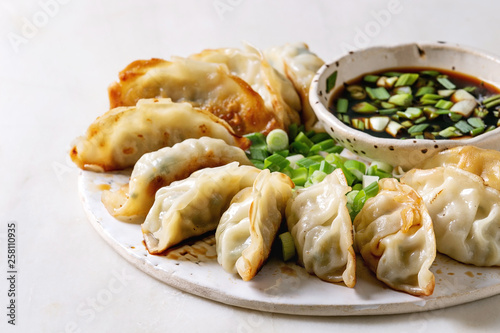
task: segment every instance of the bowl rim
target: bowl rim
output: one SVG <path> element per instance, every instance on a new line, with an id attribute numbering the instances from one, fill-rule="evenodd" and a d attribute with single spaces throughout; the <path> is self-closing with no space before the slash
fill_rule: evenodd
<path id="1" fill-rule="evenodd" d="M 398 48 L 408 47 L 429 48 L 437 48 L 453 50 L 463 53 L 471 54 L 500 64 L 500 57 L 489 52 L 458 44 L 439 41 L 440 42 L 416 42 L 388 45 L 381 45 L 364 48 L 344 54 L 331 62 L 323 64 L 312 79 L 309 91 L 309 101 L 316 115 L 325 127 L 331 127 L 330 122 L 334 124 L 342 136 L 346 136 L 348 131 L 350 136 L 357 137 L 360 141 L 369 142 L 375 141 L 382 146 L 402 147 L 427 148 L 435 147 L 437 144 L 449 147 L 467 145 L 473 145 L 485 141 L 490 140 L 500 133 L 500 127 L 472 138 L 456 139 L 407 139 L 403 140 L 394 138 L 380 138 L 355 129 L 343 123 L 329 111 L 320 98 L 324 93 L 319 90 L 320 80 L 330 69 L 344 59 L 346 59 L 356 53 L 378 50 L 382 52 L 390 52 Z M 500 89 L 500 82 L 490 82 Z M 328 104 L 330 99 L 327 99 Z"/>

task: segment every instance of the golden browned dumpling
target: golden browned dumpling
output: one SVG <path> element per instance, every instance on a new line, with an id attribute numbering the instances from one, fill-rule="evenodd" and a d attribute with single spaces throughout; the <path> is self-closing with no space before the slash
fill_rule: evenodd
<path id="1" fill-rule="evenodd" d="M 176 57 L 169 61 L 157 59 L 134 61 L 119 73 L 119 82 L 112 83 L 108 89 L 111 108 L 119 106 L 134 106 L 142 98 L 152 98 L 167 97 L 176 102 L 189 102 L 194 106 L 206 110 L 229 123 L 238 135 L 255 132 L 267 133 L 275 128 L 284 128 L 276 114 L 267 109 L 261 96 L 252 89 L 250 85 L 240 78 L 231 74 L 226 65 L 205 62 L 196 60 Z"/>
<path id="2" fill-rule="evenodd" d="M 249 147 L 249 140 L 235 135 L 231 127 L 225 122 L 206 111 L 198 109 L 187 103 L 175 103 L 168 99 L 146 99 L 138 101 L 137 106 L 114 108 L 95 120 L 89 127 L 85 136 L 78 138 L 70 152 L 71 158 L 80 168 L 95 171 L 107 171 L 123 169 L 133 166 L 140 159 L 142 155 L 166 147 L 170 147 L 189 138 L 198 138 L 207 136 L 224 140 L 227 144 L 245 149 Z"/>
<path id="3" fill-rule="evenodd" d="M 211 49 L 207 49 L 198 54 L 192 55 L 190 58 L 206 62 L 222 64 L 226 65 L 232 75 L 235 75 L 242 79 L 246 82 L 263 98 L 266 108 L 275 114 L 279 123 L 280 128 L 287 129 L 291 123 L 300 123 L 301 100 L 292 83 L 272 67 L 264 57 L 260 51 L 247 44 L 243 49 L 231 48 Z"/>

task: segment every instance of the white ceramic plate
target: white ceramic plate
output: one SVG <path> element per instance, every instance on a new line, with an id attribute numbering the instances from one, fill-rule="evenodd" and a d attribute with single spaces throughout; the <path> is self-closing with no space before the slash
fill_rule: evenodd
<path id="1" fill-rule="evenodd" d="M 79 178 L 81 198 L 90 221 L 97 231 L 114 249 L 135 266 L 166 284 L 190 293 L 227 304 L 257 310 L 300 315 L 342 316 L 405 313 L 437 309 L 481 299 L 500 293 L 500 268 L 481 268 L 461 264 L 445 256 L 438 255 L 432 269 L 436 277 L 436 285 L 433 295 L 428 297 L 416 297 L 390 289 L 376 279 L 363 263 L 361 258 L 357 257 L 357 285 L 352 289 L 342 284 L 330 284 L 310 275 L 302 268 L 292 263 L 284 263 L 276 259 L 271 258 L 253 280 L 244 283 L 239 277 L 226 273 L 217 262 L 213 234 L 174 249 L 164 256 L 150 255 L 143 246 L 140 225 L 121 222 L 109 215 L 100 200 L 102 191 L 106 189 L 116 189 L 128 182 L 129 173 L 105 174 L 82 171 Z"/>

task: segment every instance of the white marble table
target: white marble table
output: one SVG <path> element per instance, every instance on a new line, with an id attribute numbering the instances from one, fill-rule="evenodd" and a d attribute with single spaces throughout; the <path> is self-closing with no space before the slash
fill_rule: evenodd
<path id="1" fill-rule="evenodd" d="M 416 41 L 449 41 L 499 54 L 500 2 L 387 0 L 371 1 L 292 1 L 208 0 L 204 1 L 60 0 L 0 0 L 0 110 L 1 114 L 0 149 L 0 305 L 0 332 L 284 332 L 369 331 L 373 332 L 496 331 L 500 325 L 500 296 L 441 310 L 412 314 L 358 317 L 312 317 L 281 315 L 235 308 L 182 292 L 163 284 L 130 265 L 102 239 L 88 222 L 78 197 L 77 184 L 78 171 L 69 160 L 67 153 L 72 139 L 84 132 L 89 123 L 108 109 L 106 86 L 117 78 L 117 73 L 132 60 L 190 54 L 206 48 L 239 46 L 242 39 L 262 48 L 294 41 L 304 41 L 327 62 L 350 50 L 367 46 Z M 8 325 L 7 225 L 13 221 L 17 224 L 16 326 Z"/>

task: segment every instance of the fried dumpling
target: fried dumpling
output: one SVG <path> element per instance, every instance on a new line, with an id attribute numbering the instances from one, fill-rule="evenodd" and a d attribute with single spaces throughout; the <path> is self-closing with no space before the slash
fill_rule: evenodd
<path id="1" fill-rule="evenodd" d="M 198 170 L 185 179 L 171 183 L 157 191 L 154 203 L 142 225 L 142 231 L 147 249 L 152 254 L 157 254 L 189 238 L 201 235 L 209 231 L 215 230 L 223 213 L 228 207 L 233 197 L 244 188 L 251 187 L 261 170 L 252 166 L 240 166 L 236 163 L 231 163 L 224 166 Z"/>
<path id="2" fill-rule="evenodd" d="M 111 84 L 108 90 L 111 107 L 136 105 L 139 100 L 145 98 L 152 98 L 167 97 L 176 102 L 189 102 L 194 106 L 206 110 L 229 123 L 237 135 L 241 135 L 254 132 L 261 132 L 266 133 L 275 128 L 281 128 L 277 117 L 272 111 L 267 109 L 261 96 L 251 88 L 249 84 L 240 78 L 231 74 L 225 65 L 177 57 L 169 61 L 159 59 L 141 60 L 133 62 L 120 72 L 119 77 L 120 81 Z"/>
<path id="3" fill-rule="evenodd" d="M 280 46 L 271 48 L 264 51 L 265 56 L 272 65 L 292 82 L 295 88 L 299 93 L 302 104 L 302 122 L 308 130 L 314 128 L 318 129 L 317 122 L 317 118 L 309 102 L 309 88 L 313 78 L 316 73 L 325 62 L 315 54 L 310 51 L 306 43 L 291 43 Z"/>
<path id="4" fill-rule="evenodd" d="M 442 151 L 417 165 L 414 169 L 429 169 L 441 166 L 454 166 L 477 175 L 481 177 L 485 182 L 485 184 L 500 191 L 500 152 L 496 150 L 484 149 L 473 146 L 459 146 Z"/>
<path id="5" fill-rule="evenodd" d="M 208 137 L 203 137 L 199 139 L 188 139 L 176 144 L 172 147 L 163 148 L 157 151 L 145 154 L 137 161 L 132 172 L 129 184 L 115 192 L 104 191 L 101 199 L 111 215 L 121 220 L 132 222 L 145 217 L 153 204 L 157 190 L 170 184 L 174 181 L 184 179 L 196 170 L 224 165 L 233 162 L 238 162 L 242 165 L 252 165 L 243 150 L 237 147 L 231 146 L 222 140 Z"/>
<path id="6" fill-rule="evenodd" d="M 286 130 L 293 123 L 300 123 L 300 119 L 301 101 L 292 83 L 274 69 L 264 58 L 261 52 L 249 45 L 245 45 L 243 50 L 235 48 L 207 49 L 190 57 L 193 59 L 213 63 L 217 63 L 226 65 L 232 75 L 238 76 L 250 85 L 263 99 L 267 109 L 276 115 L 279 122 L 279 127 Z"/>
<path id="7" fill-rule="evenodd" d="M 330 282 L 343 282 L 349 287 L 354 287 L 356 282 L 355 273 L 355 254 L 353 248 L 353 231 L 350 216 L 346 205 L 347 200 L 345 195 L 350 189 L 341 170 L 337 169 L 321 182 L 306 188 L 298 190 L 296 196 L 288 202 L 286 212 L 287 225 L 293 237 L 298 256 L 298 261 L 309 273 L 314 274 L 323 280 Z"/>
<path id="8" fill-rule="evenodd" d="M 421 197 L 410 187 L 391 178 L 386 178 L 379 181 L 380 191 L 375 197 L 368 199 L 354 220 L 355 245 L 368 267 L 375 273 L 377 278 L 392 288 L 414 295 L 432 295 L 435 284 L 435 278 L 430 268 L 436 256 L 436 242 L 431 218 Z"/>
<path id="9" fill-rule="evenodd" d="M 417 169 L 412 169 L 402 177 L 401 181 L 414 188 L 422 197 L 433 221 L 438 251 L 449 256 L 457 261 L 478 266 L 500 266 L 500 191 L 485 185 L 482 178 L 470 172 L 451 166 L 425 170 Z"/>
<path id="10" fill-rule="evenodd" d="M 255 276 L 270 254 L 272 244 L 283 219 L 287 202 L 292 195 L 293 183 L 289 177 L 279 172 L 271 172 L 265 168 L 257 177 L 252 188 L 243 189 L 233 199 L 229 208 L 222 216 L 216 231 L 216 247 L 218 261 L 227 272 L 239 274 L 244 281 L 248 281 Z"/>
<path id="11" fill-rule="evenodd" d="M 208 112 L 194 108 L 189 103 L 175 103 L 168 99 L 147 99 L 138 101 L 137 106 L 129 107 L 119 107 L 111 110 L 95 120 L 89 127 L 85 136 L 78 138 L 70 151 L 70 155 L 75 164 L 81 168 L 94 171 L 109 171 L 123 169 L 133 166 L 143 154 L 158 150 L 164 147 L 169 147 L 186 139 L 208 136 L 224 140 L 227 144 L 246 149 L 250 144 L 250 140 L 235 135 L 230 126 L 225 122 Z"/>

